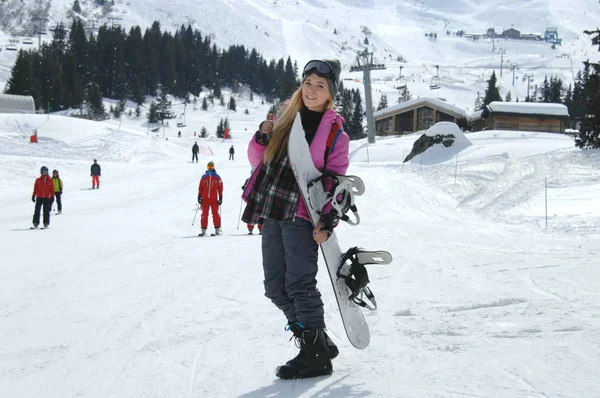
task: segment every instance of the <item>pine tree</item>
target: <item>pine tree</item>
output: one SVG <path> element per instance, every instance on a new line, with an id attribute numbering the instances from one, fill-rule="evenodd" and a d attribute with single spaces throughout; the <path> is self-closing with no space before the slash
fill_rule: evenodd
<path id="1" fill-rule="evenodd" d="M 550 83 L 548 79 L 547 75 L 546 75 L 542 84 L 539 88 L 539 91 L 537 92 L 538 98 L 537 102 L 545 103 L 549 103 L 552 102 L 550 96 L 551 98 L 551 94 Z"/>
<path id="2" fill-rule="evenodd" d="M 233 96 L 231 96 L 230 99 L 228 106 L 228 109 L 234 111 L 236 111 L 236 104 L 235 100 Z"/>
<path id="3" fill-rule="evenodd" d="M 30 88 L 32 87 L 35 75 L 34 74 L 34 68 L 32 63 L 33 59 L 33 54 L 23 50 L 19 50 L 16 61 L 11 70 L 11 75 L 6 84 L 5 93 L 9 94 L 24 95 L 32 95 Z"/>
<path id="4" fill-rule="evenodd" d="M 106 111 L 103 102 L 101 90 L 98 84 L 94 83 L 89 87 L 86 101 L 89 115 L 95 119 L 103 119 L 106 115 Z"/>
<path id="5" fill-rule="evenodd" d="M 341 99 L 341 104 L 339 112 L 346 122 L 347 125 L 349 125 L 351 121 L 352 113 L 354 109 L 354 103 L 352 100 L 352 90 L 342 88 L 341 95 L 340 93 Z"/>
<path id="6" fill-rule="evenodd" d="M 172 102 L 168 99 L 166 91 L 161 89 L 159 96 L 155 98 L 156 102 L 156 106 L 158 121 L 159 119 L 163 125 L 166 119 L 172 119 L 176 117 L 172 110 Z"/>
<path id="7" fill-rule="evenodd" d="M 157 108 L 156 104 L 153 100 L 150 104 L 149 109 L 147 113 L 147 119 L 148 123 L 152 124 L 156 124 L 160 121 L 159 120 L 157 112 Z"/>
<path id="8" fill-rule="evenodd" d="M 223 138 L 224 136 L 224 122 L 222 118 L 216 128 L 216 136 L 219 138 Z"/>
<path id="9" fill-rule="evenodd" d="M 377 107 L 377 111 L 384 109 L 388 107 L 388 103 L 386 94 L 384 93 L 382 93 L 379 103 Z"/>
<path id="10" fill-rule="evenodd" d="M 499 92 L 499 88 L 496 86 L 497 80 L 495 72 L 491 72 L 493 73 L 488 81 L 488 86 L 485 91 L 485 95 L 483 101 L 482 107 L 488 105 L 494 101 L 502 101 L 502 99 Z"/>
<path id="11" fill-rule="evenodd" d="M 512 102 L 512 98 L 511 91 L 507 91 L 509 92 L 507 93 L 505 98 L 505 102 Z"/>
<path id="12" fill-rule="evenodd" d="M 404 86 L 400 91 L 400 95 L 398 98 L 397 103 L 401 103 L 406 102 L 412 99 L 412 95 L 408 89 L 407 86 Z"/>
<path id="13" fill-rule="evenodd" d="M 269 115 L 276 115 L 277 111 L 277 103 L 276 105 L 275 103 L 271 105 L 268 111 L 265 119 L 268 119 L 269 117 Z"/>
<path id="14" fill-rule="evenodd" d="M 207 99 L 208 98 L 204 97 L 202 102 L 201 109 L 205 111 L 209 108 L 208 107 Z"/>
<path id="15" fill-rule="evenodd" d="M 222 96 L 221 91 L 221 85 L 219 80 L 218 77 L 215 81 L 213 88 L 213 95 L 216 97 L 220 97 Z"/>
<path id="16" fill-rule="evenodd" d="M 362 99 L 359 95 L 354 107 L 349 128 L 347 132 L 351 140 L 354 140 L 364 138 L 365 135 L 363 125 L 363 117 L 364 111 L 362 105 Z"/>
<path id="17" fill-rule="evenodd" d="M 76 13 L 81 13 L 81 7 L 79 1 L 80 0 L 75 0 L 72 7 L 72 11 L 74 11 Z"/>
<path id="18" fill-rule="evenodd" d="M 225 107 L 225 103 L 223 94 L 221 94 L 219 100 L 220 98 L 220 105 L 223 107 Z"/>
<path id="19" fill-rule="evenodd" d="M 207 127 L 202 126 L 202 127 L 200 131 L 200 137 L 202 138 L 206 138 L 208 134 L 208 132 L 206 128 Z"/>
<path id="20" fill-rule="evenodd" d="M 586 99 L 586 114 L 582 119 L 580 132 L 576 140 L 576 146 L 585 149 L 593 149 L 600 148 L 600 63 L 593 63 L 587 62 L 586 66 L 589 71 L 585 84 L 585 90 L 587 94 Z M 598 46 L 600 52 L 600 29 L 593 31 L 583 31 L 587 34 L 592 36 L 592 43 Z"/>

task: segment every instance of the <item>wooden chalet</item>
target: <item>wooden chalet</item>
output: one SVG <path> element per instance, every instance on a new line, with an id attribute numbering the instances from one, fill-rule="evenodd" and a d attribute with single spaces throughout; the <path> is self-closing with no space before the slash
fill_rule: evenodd
<path id="1" fill-rule="evenodd" d="M 446 121 L 455 123 L 460 126 L 466 126 L 466 115 L 465 111 L 457 107 L 435 98 L 425 97 L 414 99 L 382 109 L 374 113 L 375 135 L 395 135 L 419 131 L 426 130 L 438 122 Z"/>
<path id="2" fill-rule="evenodd" d="M 509 130 L 560 133 L 564 133 L 569 117 L 568 109 L 565 105 L 556 103 L 507 102 L 494 101 L 485 107 L 478 117 L 474 114 L 469 117 L 469 123 L 474 131 L 487 130 Z"/>

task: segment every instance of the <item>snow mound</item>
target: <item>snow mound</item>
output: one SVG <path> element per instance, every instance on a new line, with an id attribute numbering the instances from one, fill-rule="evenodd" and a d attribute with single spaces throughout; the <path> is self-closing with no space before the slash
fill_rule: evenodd
<path id="1" fill-rule="evenodd" d="M 455 157 L 457 153 L 472 145 L 470 141 L 455 123 L 449 122 L 439 122 L 427 130 L 413 145 L 413 149 L 407 158 L 410 162 L 414 162 L 424 164 L 434 164 L 441 163 Z"/>

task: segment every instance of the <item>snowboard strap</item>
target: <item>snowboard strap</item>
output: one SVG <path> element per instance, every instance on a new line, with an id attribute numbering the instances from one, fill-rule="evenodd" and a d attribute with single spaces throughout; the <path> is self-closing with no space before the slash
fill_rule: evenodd
<path id="1" fill-rule="evenodd" d="M 322 209 L 325 204 L 330 202 L 333 208 L 331 215 L 354 226 L 360 222 L 360 218 L 354 200 L 354 195 L 362 195 L 364 192 L 364 186 L 361 180 L 354 176 L 346 176 L 326 171 L 319 177 L 309 182 L 308 186 L 309 196 L 308 200 L 312 208 L 320 210 L 315 210 L 320 217 L 324 216 Z M 324 190 L 325 182 L 331 183 L 331 189 L 327 192 Z M 353 221 L 347 214 L 350 209 L 353 213 L 354 219 Z"/>
<path id="2" fill-rule="evenodd" d="M 372 310 L 376 310 L 377 304 L 374 296 L 371 290 L 367 286 L 369 282 L 368 274 L 365 265 L 359 262 L 358 255 L 361 250 L 357 247 L 352 247 L 342 256 L 337 273 L 337 277 L 344 279 L 345 282 L 351 293 L 348 299 L 360 306 Z M 364 295 L 371 304 L 362 299 Z"/>

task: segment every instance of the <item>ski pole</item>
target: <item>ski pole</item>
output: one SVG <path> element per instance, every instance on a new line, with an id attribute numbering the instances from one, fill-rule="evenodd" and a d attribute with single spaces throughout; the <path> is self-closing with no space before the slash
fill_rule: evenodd
<path id="1" fill-rule="evenodd" d="M 195 219 L 197 215 L 200 205 L 199 203 L 197 206 L 197 208 L 192 222 L 192 226 L 194 225 Z"/>
<path id="2" fill-rule="evenodd" d="M 240 221 L 241 217 L 242 208 L 243 204 L 243 198 L 241 198 L 240 203 L 240 208 L 238 218 L 237 229 L 235 230 L 239 230 Z"/>

